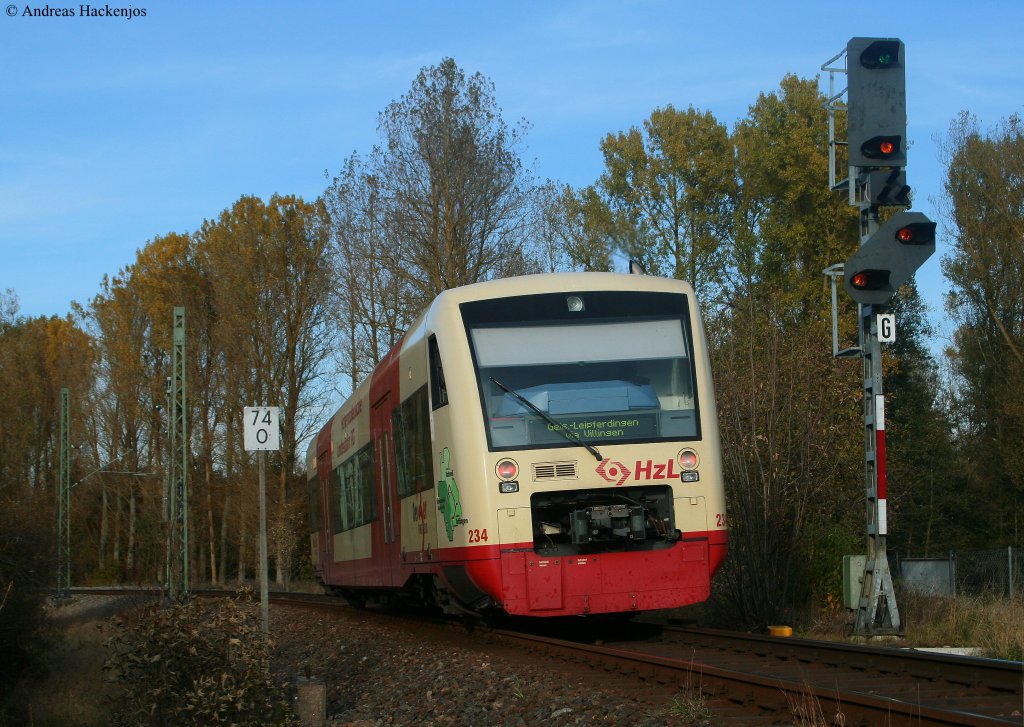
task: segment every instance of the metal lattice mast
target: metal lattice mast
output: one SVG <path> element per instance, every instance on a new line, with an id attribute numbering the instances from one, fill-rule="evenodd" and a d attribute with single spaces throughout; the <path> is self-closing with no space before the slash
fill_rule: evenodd
<path id="1" fill-rule="evenodd" d="M 173 312 L 173 339 L 172 372 L 170 384 L 170 443 L 169 458 L 170 486 L 168 595 L 171 600 L 185 603 L 189 598 L 188 491 L 187 479 L 188 467 L 188 443 L 186 381 L 185 332 L 185 307 L 174 307 Z"/>
<path id="2" fill-rule="evenodd" d="M 887 505 L 882 351 L 876 325 L 877 315 L 887 310 L 884 305 L 859 305 L 859 339 L 863 369 L 863 392 L 867 541 L 867 558 L 853 633 L 863 635 L 899 634 L 902 627 L 887 556 Z M 878 228 L 876 217 L 869 204 L 861 208 L 862 244 L 874 236 Z M 871 199 L 868 190 L 860 190 L 863 199 Z M 851 169 L 851 182 L 856 182 Z"/>
<path id="3" fill-rule="evenodd" d="M 71 581 L 70 544 L 70 456 L 69 433 L 70 429 L 69 388 L 63 387 L 60 393 L 60 407 L 59 478 L 57 492 L 57 545 L 56 598 L 69 598 Z"/>

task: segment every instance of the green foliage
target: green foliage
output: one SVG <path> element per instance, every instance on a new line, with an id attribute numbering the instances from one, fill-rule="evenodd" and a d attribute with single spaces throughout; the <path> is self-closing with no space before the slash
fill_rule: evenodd
<path id="1" fill-rule="evenodd" d="M 984 513 L 990 535 L 1001 539 L 1000 544 L 1021 543 L 1024 518 L 1024 403 L 1024 296 L 1020 295 L 1024 271 L 1024 120 L 1014 115 L 987 134 L 980 132 L 976 118 L 965 112 L 953 122 L 943 148 L 947 164 L 943 214 L 951 233 L 950 252 L 941 262 L 951 287 L 946 306 L 956 326 L 950 359 L 957 377 L 958 433 L 964 446 L 961 468 L 968 476 L 976 504 Z"/>
<path id="2" fill-rule="evenodd" d="M 844 197 L 828 189 L 828 121 L 816 80 L 787 75 L 776 92 L 762 94 L 733 132 L 742 195 L 737 208 L 735 264 L 740 284 L 752 286 L 760 295 L 774 297 L 777 316 L 805 316 L 826 311 L 829 304 L 822 269 L 847 258 L 858 245 L 857 214 Z"/>
<path id="3" fill-rule="evenodd" d="M 703 298 L 719 288 L 726 263 L 737 184 L 733 149 L 726 127 L 711 114 L 691 107 L 681 112 L 670 105 L 653 111 L 642 127 L 606 136 L 601 144 L 606 170 L 599 183 L 604 210 L 585 194 L 583 200 L 589 203 L 589 218 L 618 251 L 643 262 L 650 272 L 690 281 Z"/>
<path id="4" fill-rule="evenodd" d="M 797 587 L 795 602 L 809 606 L 798 615 L 803 619 L 812 618 L 821 610 L 841 602 L 843 590 L 842 563 L 843 556 L 858 553 L 863 549 L 863 536 L 861 524 L 851 518 L 842 518 L 842 522 L 827 524 L 822 529 L 809 533 L 809 546 L 803 571 L 804 577 Z"/>
<path id="5" fill-rule="evenodd" d="M 260 630 L 257 606 L 251 603 L 225 599 L 214 609 L 207 609 L 199 600 L 165 609 L 155 607 L 117 621 L 118 634 L 110 639 L 108 645 L 112 652 L 108 665 L 121 690 L 116 718 L 122 725 L 198 725 L 221 724 L 244 725 L 294 725 L 287 686 L 275 680 L 270 671 L 271 642 Z"/>
<path id="6" fill-rule="evenodd" d="M 890 535 L 889 546 L 905 554 L 926 557 L 970 542 L 968 531 L 977 527 L 971 512 L 965 512 L 962 503 L 962 479 L 950 476 L 950 454 L 955 451 L 949 414 L 941 405 L 942 384 L 937 365 L 927 346 L 927 338 L 932 334 L 915 281 L 911 281 L 900 290 L 891 307 L 899 323 L 898 339 L 885 347 L 886 437 L 890 518 L 899 525 Z"/>
<path id="7" fill-rule="evenodd" d="M 861 523 L 858 476 L 861 471 L 858 368 L 831 358 L 827 287 L 820 271 L 856 246 L 855 214 L 829 191 L 827 181 L 827 122 L 821 105 L 823 100 L 815 82 L 787 76 L 776 93 L 762 94 L 732 135 L 737 150 L 739 194 L 729 275 L 718 281 L 728 304 L 709 315 L 730 523 L 730 557 L 715 589 L 716 609 L 733 623 L 756 627 L 792 616 L 793 607 L 806 607 L 824 585 L 824 576 L 809 571 L 828 532 L 849 530 L 847 522 Z"/>

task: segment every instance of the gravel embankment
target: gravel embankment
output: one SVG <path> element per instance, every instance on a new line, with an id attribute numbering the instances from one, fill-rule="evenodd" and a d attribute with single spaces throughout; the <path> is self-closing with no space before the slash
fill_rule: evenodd
<path id="1" fill-rule="evenodd" d="M 594 684 L 594 672 L 563 666 L 549 666 L 539 658 L 531 660 L 453 636 L 449 641 L 436 636 L 410 634 L 375 621 L 285 607 L 271 608 L 272 634 L 275 644 L 275 668 L 295 676 L 322 679 L 327 688 L 327 725 L 334 727 L 374 727 L 386 725 L 459 725 L 520 727 L 538 725 L 607 725 L 638 727 L 690 724 L 671 697 L 606 691 Z"/>

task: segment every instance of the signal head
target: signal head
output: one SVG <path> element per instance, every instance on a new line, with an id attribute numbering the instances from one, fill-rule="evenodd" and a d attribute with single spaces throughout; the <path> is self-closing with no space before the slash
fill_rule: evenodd
<path id="1" fill-rule="evenodd" d="M 922 214 L 914 212 L 899 212 L 894 215 L 862 244 L 858 251 L 844 263 L 845 278 L 844 287 L 854 300 L 863 305 L 882 305 L 888 302 L 898 289 L 935 251 L 935 224 Z"/>
<path id="2" fill-rule="evenodd" d="M 901 40 L 893 38 L 852 38 L 847 45 L 847 145 L 850 166 L 865 169 L 906 166 L 906 146 L 905 48 Z"/>

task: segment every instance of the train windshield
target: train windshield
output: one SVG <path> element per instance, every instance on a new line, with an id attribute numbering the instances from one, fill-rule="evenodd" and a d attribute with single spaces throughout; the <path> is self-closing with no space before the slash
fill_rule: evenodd
<path id="1" fill-rule="evenodd" d="M 500 309 L 491 300 L 462 305 L 477 372 L 491 450 L 569 446 L 576 440 L 595 445 L 699 438 L 699 423 L 686 300 L 681 294 L 583 292 L 576 294 L 547 294 L 502 300 Z"/>

